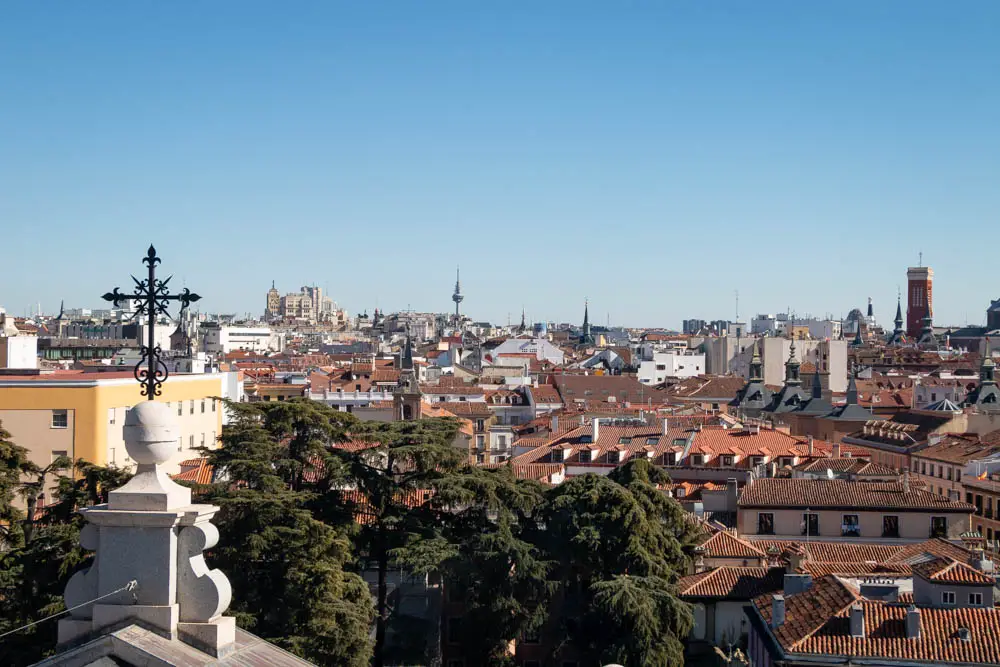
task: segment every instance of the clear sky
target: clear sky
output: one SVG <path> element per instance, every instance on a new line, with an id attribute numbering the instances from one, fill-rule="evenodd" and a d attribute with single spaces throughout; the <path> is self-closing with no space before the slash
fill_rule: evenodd
<path id="1" fill-rule="evenodd" d="M 0 304 L 19 315 L 38 301 L 51 313 L 62 297 L 73 306 L 100 306 L 99 295 L 137 271 L 147 243 L 154 241 L 168 270 L 204 296 L 204 310 L 261 313 L 272 278 L 283 292 L 318 283 L 352 313 L 375 307 L 449 311 L 456 263 L 462 266 L 465 312 L 476 319 L 519 320 L 522 304 L 530 318 L 578 321 L 587 296 L 594 321 L 635 326 L 679 326 L 683 317 L 733 318 L 737 288 L 744 319 L 757 311 L 843 314 L 872 296 L 882 321 L 892 319 L 897 288 L 920 253 L 935 270 L 935 323 L 981 323 L 990 299 L 1000 297 L 995 261 L 1000 175 L 1000 2 L 887 0 L 830 2 L 702 1 L 288 2 L 36 2 L 0 2 Z"/>

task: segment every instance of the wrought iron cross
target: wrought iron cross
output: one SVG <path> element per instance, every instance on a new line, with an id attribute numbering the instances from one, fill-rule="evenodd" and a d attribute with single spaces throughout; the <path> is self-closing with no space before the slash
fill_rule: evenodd
<path id="1" fill-rule="evenodd" d="M 103 295 L 103 299 L 113 303 L 115 307 L 120 307 L 124 302 L 135 301 L 134 311 L 130 319 L 135 320 L 145 317 L 147 326 L 147 339 L 140 349 L 141 358 L 133 372 L 135 378 L 142 386 L 141 394 L 151 400 L 161 394 L 161 386 L 168 376 L 168 370 L 161 358 L 162 350 L 157 344 L 154 336 L 156 320 L 159 314 L 167 315 L 170 301 L 179 301 L 183 309 L 202 298 L 185 287 L 179 294 L 169 294 L 168 284 L 172 276 L 162 280 L 156 278 L 156 265 L 162 262 L 151 244 L 143 261 L 148 266 L 148 277 L 144 281 L 131 276 L 135 284 L 133 295 L 120 292 L 118 287 Z"/>

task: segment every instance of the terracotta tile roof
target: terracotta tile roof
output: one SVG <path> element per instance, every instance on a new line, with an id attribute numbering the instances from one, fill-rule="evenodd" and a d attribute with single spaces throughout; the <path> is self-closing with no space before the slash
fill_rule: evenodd
<path id="1" fill-rule="evenodd" d="M 452 385 L 436 385 L 420 384 L 421 393 L 427 395 L 485 395 L 485 390 L 477 385 L 463 384 Z"/>
<path id="2" fill-rule="evenodd" d="M 484 418 L 490 418 L 493 414 L 487 403 L 483 402 L 466 401 L 462 402 L 440 402 L 433 402 L 436 408 L 445 410 L 456 416 L 470 416 Z"/>
<path id="3" fill-rule="evenodd" d="M 181 472 L 170 477 L 176 481 L 189 481 L 201 485 L 211 484 L 214 480 L 214 468 L 208 462 L 208 458 L 200 458 L 183 461 L 180 465 Z"/>
<path id="4" fill-rule="evenodd" d="M 824 474 L 828 470 L 841 474 L 849 474 L 861 476 L 898 476 L 897 471 L 885 465 L 852 456 L 836 458 L 824 457 L 812 459 L 795 467 L 795 470 L 802 472 Z"/>
<path id="5" fill-rule="evenodd" d="M 842 508 L 889 509 L 905 511 L 927 511 L 957 513 L 972 513 L 974 506 L 910 486 L 909 492 L 904 492 L 902 483 L 816 479 L 796 479 L 766 478 L 753 481 L 745 488 L 738 503 L 740 508 L 753 507 L 831 509 Z"/>
<path id="6" fill-rule="evenodd" d="M 343 501 L 353 507 L 355 522 L 364 525 L 368 525 L 374 522 L 375 518 L 374 512 L 369 499 L 362 490 L 344 490 L 340 491 Z M 433 490 L 414 490 L 395 495 L 394 502 L 402 504 L 410 508 L 417 507 L 429 501 L 433 496 Z"/>
<path id="7" fill-rule="evenodd" d="M 914 564 L 937 557 L 953 560 L 967 561 L 972 553 L 968 549 L 940 538 L 935 538 L 921 543 L 906 545 L 900 548 L 899 552 L 885 561 L 890 564 L 901 563 Z"/>
<path id="8" fill-rule="evenodd" d="M 350 441 L 334 444 L 332 448 L 350 452 L 355 452 L 373 448 L 380 446 L 380 443 L 361 440 L 350 440 Z"/>
<path id="9" fill-rule="evenodd" d="M 939 442 L 912 454 L 916 457 L 956 464 L 964 464 L 970 461 L 991 456 L 1000 453 L 1000 443 L 990 444 L 983 443 L 976 435 L 968 434 L 948 434 Z"/>
<path id="10" fill-rule="evenodd" d="M 520 479 L 527 479 L 544 482 L 550 482 L 552 477 L 565 473 L 565 466 L 561 464 L 521 464 L 499 463 L 497 464 L 482 464 L 479 466 L 487 469 L 497 469 L 508 466 L 512 469 L 516 477 Z"/>
<path id="11" fill-rule="evenodd" d="M 908 565 L 899 564 L 892 566 L 884 565 L 868 561 L 860 562 L 846 562 L 814 563 L 806 561 L 801 568 L 814 577 L 819 577 L 834 574 L 846 576 L 852 576 L 872 574 L 892 574 L 907 575 L 911 572 Z"/>
<path id="12" fill-rule="evenodd" d="M 708 598 L 742 600 L 750 600 L 757 596 L 782 590 L 785 571 L 781 568 L 723 566 L 708 571 L 683 577 L 677 582 L 678 594 L 683 598 Z"/>
<path id="13" fill-rule="evenodd" d="M 786 622 L 773 631 L 787 654 L 815 654 L 913 661 L 982 664 L 1000 664 L 1000 642 L 995 641 L 1000 629 L 1000 611 L 995 608 L 920 608 L 920 636 L 915 638 L 906 638 L 905 621 L 908 607 L 902 604 L 860 599 L 836 576 L 826 576 L 815 580 L 808 591 L 786 598 Z M 857 602 L 864 612 L 864 637 L 850 636 L 849 618 L 850 609 Z M 753 601 L 758 613 L 769 625 L 771 618 L 771 595 L 762 595 Z M 961 628 L 969 630 L 969 640 L 963 640 L 958 633 Z"/>
<path id="14" fill-rule="evenodd" d="M 807 456 L 809 449 L 807 441 L 776 430 L 762 428 L 757 432 L 745 429 L 724 428 L 720 426 L 706 426 L 694 434 L 691 452 L 705 455 L 704 465 L 708 467 L 722 465 L 717 459 L 722 455 L 737 454 L 739 458 L 735 462 L 735 467 L 747 469 L 752 467 L 751 456 L 763 456 L 769 462 L 781 457 L 793 456 L 798 457 Z M 814 440 L 813 449 L 815 455 L 829 455 L 832 451 L 832 445 L 826 441 Z"/>
<path id="15" fill-rule="evenodd" d="M 384 384 L 389 383 L 398 384 L 400 377 L 400 371 L 392 369 L 376 369 L 372 375 L 372 381 L 375 383 L 380 383 Z"/>
<path id="16" fill-rule="evenodd" d="M 654 404 L 663 402 L 667 395 L 655 392 L 632 377 L 628 376 L 596 375 L 561 375 L 552 375 L 552 380 L 564 402 L 569 403 L 576 399 L 587 399 L 606 400 L 608 396 L 613 396 L 618 400 L 623 402 L 627 401 L 638 404 L 647 402 L 651 399 Z"/>
<path id="17" fill-rule="evenodd" d="M 942 582 L 962 585 L 991 586 L 996 583 L 994 578 L 962 562 L 941 558 L 937 558 L 930 561 L 914 564 L 911 567 L 914 574 L 932 582 Z"/>
<path id="18" fill-rule="evenodd" d="M 875 544 L 867 543 L 835 541 L 803 541 L 755 539 L 749 541 L 753 546 L 765 553 L 773 550 L 780 554 L 796 546 L 801 547 L 805 552 L 808 562 L 819 563 L 836 563 L 863 562 L 882 563 L 899 553 L 903 549 L 902 545 Z"/>
<path id="19" fill-rule="evenodd" d="M 711 558 L 724 558 L 761 559 L 766 558 L 766 552 L 728 531 L 720 531 L 710 537 L 699 546 L 705 548 L 705 556 Z"/>
<path id="20" fill-rule="evenodd" d="M 537 387 L 530 387 L 529 391 L 535 404 L 562 404 L 562 400 L 555 387 L 548 385 L 540 385 Z"/>
<path id="21" fill-rule="evenodd" d="M 746 383 L 745 379 L 737 376 L 724 376 L 703 375 L 686 379 L 667 389 L 666 393 L 674 397 L 686 399 L 712 399 L 729 400 L 733 399 Z"/>
<path id="22" fill-rule="evenodd" d="M 578 426 L 553 437 L 543 446 L 537 447 L 514 458 L 514 463 L 588 463 L 580 461 L 580 452 L 586 450 L 590 457 L 589 463 L 605 465 L 618 465 L 618 450 L 625 451 L 625 460 L 652 450 L 654 458 L 661 457 L 666 451 L 683 452 L 683 443 L 675 445 L 674 442 L 687 441 L 688 433 L 680 429 L 670 429 L 665 436 L 662 432 L 662 426 L 623 426 L 600 424 L 596 443 L 592 441 L 593 425 Z M 564 459 L 554 460 L 552 454 L 555 449 L 569 453 Z"/>

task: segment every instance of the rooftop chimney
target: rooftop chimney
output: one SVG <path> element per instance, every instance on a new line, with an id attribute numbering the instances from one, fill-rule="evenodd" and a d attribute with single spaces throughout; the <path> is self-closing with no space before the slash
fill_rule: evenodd
<path id="1" fill-rule="evenodd" d="M 850 609 L 850 635 L 854 638 L 865 638 L 864 623 L 864 610 L 861 604 L 855 602 Z"/>
<path id="2" fill-rule="evenodd" d="M 839 442 L 835 442 L 832 447 L 832 458 L 841 458 L 841 445 Z"/>
<path id="3" fill-rule="evenodd" d="M 808 446 L 808 454 L 810 458 L 814 457 L 814 439 L 812 435 L 807 436 Z"/>
<path id="4" fill-rule="evenodd" d="M 552 415 L 550 422 L 550 428 L 552 433 L 558 432 L 559 428 L 559 419 L 558 415 Z"/>
<path id="5" fill-rule="evenodd" d="M 599 429 L 600 419 L 596 417 L 592 419 L 592 442 L 597 443 L 599 436 Z"/>
<path id="6" fill-rule="evenodd" d="M 903 493 L 910 493 L 910 474 L 908 468 L 904 468 L 902 480 L 903 488 Z"/>
<path id="7" fill-rule="evenodd" d="M 783 578 L 783 591 L 785 596 L 794 595 L 806 591 L 811 587 L 812 581 L 812 575 L 804 573 L 786 573 Z"/>
<path id="8" fill-rule="evenodd" d="M 669 428 L 669 422 L 668 418 L 663 418 L 662 421 L 662 435 L 667 435 Z"/>
<path id="9" fill-rule="evenodd" d="M 920 639 L 920 612 L 912 603 L 907 609 L 905 622 L 906 628 L 906 636 L 910 639 Z"/>
<path id="10" fill-rule="evenodd" d="M 784 624 L 785 618 L 785 599 L 783 595 L 779 594 L 772 595 L 772 611 L 771 628 L 777 628 Z"/>

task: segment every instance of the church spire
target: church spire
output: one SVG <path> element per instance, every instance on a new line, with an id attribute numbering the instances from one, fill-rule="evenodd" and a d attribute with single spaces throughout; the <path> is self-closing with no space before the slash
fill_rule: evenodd
<path id="1" fill-rule="evenodd" d="M 801 385 L 800 370 L 800 364 L 796 357 L 796 348 L 794 339 L 792 339 L 789 357 L 785 365 L 786 369 L 785 381 L 786 385 L 793 386 L 797 386 Z"/>
<path id="2" fill-rule="evenodd" d="M 585 299 L 585 311 L 580 340 L 580 344 L 592 344 L 594 341 L 591 331 L 591 326 L 589 320 L 589 300 Z"/>
<path id="3" fill-rule="evenodd" d="M 758 347 L 756 343 L 753 344 L 753 352 L 750 363 L 749 374 L 749 381 L 752 382 L 756 381 L 761 383 L 763 380 L 762 362 Z"/>
<path id="4" fill-rule="evenodd" d="M 985 346 L 984 351 L 983 358 L 980 370 L 980 376 L 981 384 L 995 384 L 995 363 L 992 358 L 992 353 L 990 349 L 990 341 L 988 335 L 984 342 Z"/>

